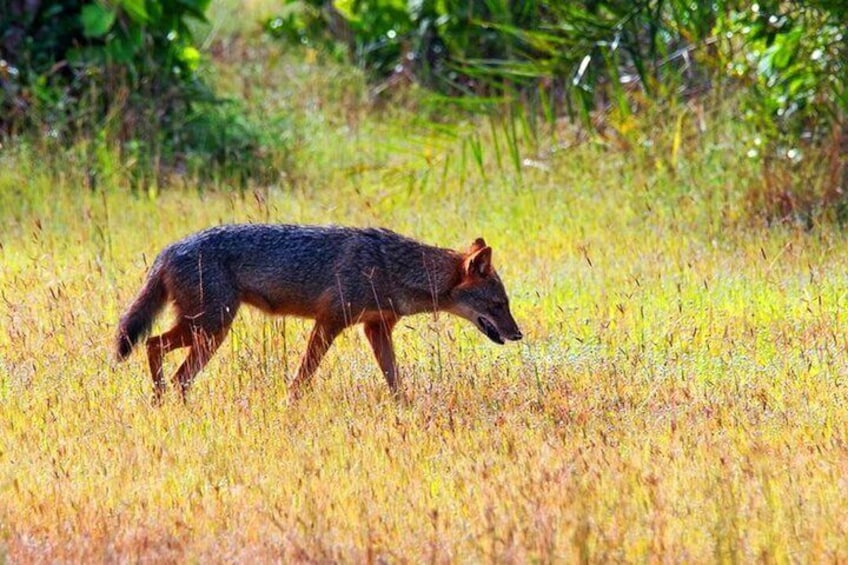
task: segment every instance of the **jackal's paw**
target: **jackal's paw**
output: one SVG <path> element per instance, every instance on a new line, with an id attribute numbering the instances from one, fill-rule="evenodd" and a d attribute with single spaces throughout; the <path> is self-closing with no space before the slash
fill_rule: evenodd
<path id="1" fill-rule="evenodd" d="M 150 402 L 151 406 L 155 408 L 161 408 L 164 403 L 164 393 L 156 391 L 151 397 Z"/>
<path id="2" fill-rule="evenodd" d="M 290 385 L 288 388 L 287 401 L 288 405 L 294 405 L 304 396 L 306 392 L 305 387 L 296 385 Z"/>

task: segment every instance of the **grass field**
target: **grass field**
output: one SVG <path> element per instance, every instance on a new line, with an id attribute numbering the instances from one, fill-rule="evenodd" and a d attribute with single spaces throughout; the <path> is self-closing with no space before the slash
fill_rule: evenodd
<path id="1" fill-rule="evenodd" d="M 430 124 L 402 105 L 379 112 L 369 107 L 360 78 L 329 63 L 315 68 L 306 57 L 263 45 L 243 49 L 244 66 L 220 62 L 222 82 L 261 117 L 287 116 L 295 129 L 292 171 L 278 183 L 231 189 L 175 178 L 171 184 L 133 193 L 117 159 L 95 191 L 84 190 L 85 170 L 70 154 L 58 175 L 37 147 L 3 147 L 0 162 L 0 562 L 334 561 L 371 562 L 848 561 L 844 500 L 848 499 L 848 393 L 845 326 L 847 255 L 844 235 L 825 226 L 809 232 L 758 225 L 746 211 L 758 168 L 741 157 L 744 131 L 724 106 L 702 115 L 696 107 L 679 107 L 639 124 L 629 149 L 602 139 L 580 143 L 568 127 L 543 128 L 534 141 L 519 121 L 515 131 L 484 119 Z M 487 238 L 526 339 L 499 348 L 466 323 L 447 316 L 405 318 L 395 335 L 407 403 L 393 401 L 359 331 L 349 330 L 335 345 L 319 370 L 313 391 L 296 405 L 288 404 L 286 385 L 305 346 L 309 323 L 242 310 L 228 340 L 197 381 L 187 406 L 174 399 L 155 409 L 144 355 L 137 351 L 126 364 L 114 365 L 110 356 L 116 323 L 159 248 L 190 231 L 233 220 L 383 225 L 431 243 L 464 249 L 478 235 Z"/>

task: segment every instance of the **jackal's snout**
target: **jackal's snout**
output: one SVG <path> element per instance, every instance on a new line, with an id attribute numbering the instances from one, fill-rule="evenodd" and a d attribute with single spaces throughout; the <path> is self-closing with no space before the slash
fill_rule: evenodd
<path id="1" fill-rule="evenodd" d="M 517 341 L 522 339 L 523 335 L 514 318 L 507 303 L 502 310 L 502 318 L 500 322 L 501 333 L 508 341 Z"/>
<path id="2" fill-rule="evenodd" d="M 508 306 L 504 306 L 491 309 L 484 315 L 477 316 L 477 327 L 494 342 L 500 344 L 504 344 L 506 340 L 511 341 L 517 341 L 522 339 L 523 335 L 514 319 L 509 311 Z"/>

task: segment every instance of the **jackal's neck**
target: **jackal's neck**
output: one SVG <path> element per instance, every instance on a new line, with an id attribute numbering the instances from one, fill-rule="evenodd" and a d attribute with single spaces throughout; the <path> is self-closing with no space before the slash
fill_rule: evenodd
<path id="1" fill-rule="evenodd" d="M 405 269 L 400 278 L 400 283 L 404 290 L 403 297 L 406 313 L 412 314 L 439 310 L 443 310 L 449 306 L 451 292 L 459 283 L 461 279 L 461 271 L 463 258 L 461 254 L 452 250 L 426 246 L 422 248 L 413 268 Z"/>

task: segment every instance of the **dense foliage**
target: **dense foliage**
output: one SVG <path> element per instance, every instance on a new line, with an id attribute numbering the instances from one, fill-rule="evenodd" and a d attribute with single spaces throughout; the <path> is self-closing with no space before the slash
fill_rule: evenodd
<path id="1" fill-rule="evenodd" d="M 763 159 L 765 200 L 756 205 L 774 209 L 767 214 L 785 217 L 803 209 L 836 207 L 840 217 L 848 176 L 842 162 L 848 150 L 847 136 L 848 90 L 846 83 L 848 8 L 839 0 L 807 0 L 789 3 L 776 0 L 749 3 L 727 0 L 706 3 L 683 0 L 588 0 L 568 2 L 489 0 L 336 0 L 288 0 L 285 14 L 268 22 L 272 33 L 304 43 L 325 43 L 332 37 L 347 45 L 354 61 L 369 71 L 379 93 L 400 82 L 413 81 L 444 94 L 461 95 L 476 106 L 485 101 L 498 107 L 516 102 L 532 113 L 554 119 L 566 114 L 590 124 L 626 129 L 635 111 L 647 105 L 688 99 L 714 90 L 717 85 L 739 94 L 744 115 L 760 133 L 748 141 L 751 157 Z M 826 178 L 811 178 L 817 171 L 827 170 Z"/>
<path id="2" fill-rule="evenodd" d="M 809 111 L 815 94 L 830 90 L 824 112 L 832 115 L 845 101 L 843 32 L 848 24 L 848 11 L 837 2 L 811 1 L 788 4 L 773 0 L 742 7 L 736 2 L 695 3 L 681 0 L 550 2 L 543 1 L 511 2 L 507 0 L 418 0 L 348 0 L 329 3 L 318 0 L 288 0 L 286 14 L 269 22 L 271 32 L 309 44 L 322 35 L 336 37 L 351 46 L 353 58 L 379 80 L 400 72 L 446 93 L 483 94 L 500 97 L 522 91 L 539 93 L 575 112 L 588 112 L 613 101 L 620 110 L 630 112 L 637 98 L 625 94 L 636 90 L 655 98 L 681 92 L 688 95 L 705 90 L 711 78 L 729 71 L 757 82 L 755 92 L 770 113 L 802 106 Z"/>
<path id="3" fill-rule="evenodd" d="M 717 32 L 726 39 L 723 51 L 727 76 L 740 81 L 746 88 L 744 102 L 745 118 L 752 122 L 759 134 L 749 141 L 749 156 L 762 160 L 764 173 L 762 190 L 756 203 L 778 217 L 801 215 L 806 222 L 818 211 L 832 212 L 840 223 L 848 221 L 848 168 L 843 164 L 848 152 L 848 46 L 845 35 L 848 31 L 848 8 L 840 2 L 824 0 L 794 3 L 788 6 L 776 0 L 766 0 L 743 11 L 727 13 L 717 25 Z"/>
<path id="4" fill-rule="evenodd" d="M 139 164 L 139 173 L 161 166 L 209 172 L 208 163 L 226 167 L 250 164 L 259 145 L 259 135 L 246 126 L 235 111 L 222 108 L 198 73 L 202 55 L 194 45 L 190 21 L 204 21 L 209 0 L 115 0 L 107 3 L 94 0 L 12 0 L 0 5 L 0 132 L 10 136 L 35 130 L 65 145 L 79 138 L 99 140 L 107 144 L 117 142 L 129 161 Z"/>
<path id="5" fill-rule="evenodd" d="M 84 0 L 42 1 L 11 0 L 0 7 L 0 30 L 3 58 L 3 111 L 0 115 L 0 123 L 7 132 L 33 119 L 45 119 L 52 122 L 67 118 L 81 126 L 84 122 L 82 113 L 90 110 L 90 102 L 98 102 L 108 110 L 121 110 L 122 120 L 135 129 L 145 125 L 142 114 L 153 109 L 153 102 L 162 116 L 172 117 L 180 106 L 184 107 L 205 93 L 195 74 L 200 58 L 199 52 L 193 47 L 188 18 L 203 19 L 208 0 L 165 0 L 154 2 L 142 0 L 122 0 L 109 4 Z"/>
<path id="6" fill-rule="evenodd" d="M 563 116 L 628 139 L 639 110 L 692 100 L 712 91 L 739 100 L 740 113 L 757 133 L 742 142 L 749 157 L 762 161 L 762 179 L 751 189 L 752 205 L 771 218 L 799 218 L 806 221 L 824 211 L 841 220 L 848 218 L 848 169 L 843 165 L 848 149 L 848 91 L 846 77 L 848 10 L 840 0 L 764 1 L 753 3 L 724 0 L 706 3 L 683 0 L 584 0 L 569 2 L 486 0 L 282 0 L 280 15 L 269 20 L 265 28 L 274 36 L 349 58 L 367 72 L 375 98 L 396 91 L 401 84 L 415 83 L 476 110 L 519 106 L 522 115 L 554 121 Z M 251 124 L 238 104 L 222 105 L 199 77 L 203 57 L 192 39 L 190 20 L 202 21 L 210 0 L 10 0 L 0 5 L 0 131 L 7 136 L 35 130 L 62 143 L 80 138 L 115 141 L 143 171 L 164 166 L 206 174 L 223 168 L 243 179 L 274 169 L 260 159 L 269 140 L 280 136 Z"/>

